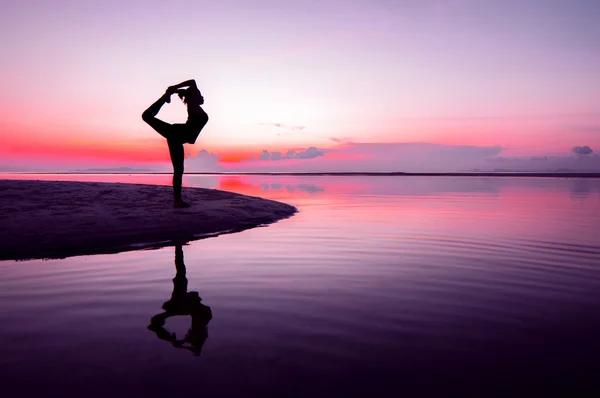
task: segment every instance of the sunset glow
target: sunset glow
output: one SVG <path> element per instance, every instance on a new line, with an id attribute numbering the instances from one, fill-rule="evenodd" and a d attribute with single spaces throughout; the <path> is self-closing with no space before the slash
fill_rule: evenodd
<path id="1" fill-rule="evenodd" d="M 0 45 L 3 56 L 0 99 L 0 170 L 66 170 L 120 166 L 147 167 L 161 172 L 171 167 L 165 141 L 140 119 L 141 112 L 161 95 L 167 86 L 195 77 L 206 100 L 204 108 L 211 118 L 195 145 L 187 147 L 189 170 L 202 171 L 335 171 L 351 170 L 404 171 L 454 171 L 478 168 L 491 157 L 555 156 L 576 170 L 581 164 L 572 159 L 571 147 L 586 145 L 600 152 L 600 54 L 598 47 L 600 8 L 597 2 L 545 0 L 495 2 L 491 0 L 310 1 L 297 4 L 268 0 L 207 2 L 203 1 L 145 2 L 135 0 L 97 2 L 61 0 L 53 2 L 39 1 L 4 2 L 0 11 L 1 33 L 6 38 Z M 482 149 L 460 165 L 452 160 L 436 162 L 435 153 L 420 147 L 407 154 L 404 144 L 438 144 L 450 151 L 462 151 L 457 147 L 474 146 Z M 170 123 L 184 123 L 187 116 L 184 105 L 177 98 L 161 110 L 159 117 Z M 597 153 L 592 153 L 586 167 L 600 168 Z M 395 162 L 413 156 L 413 163 Z"/>

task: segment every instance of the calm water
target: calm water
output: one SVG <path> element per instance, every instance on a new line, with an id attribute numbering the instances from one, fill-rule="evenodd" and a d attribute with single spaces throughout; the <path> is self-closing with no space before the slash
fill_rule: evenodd
<path id="1" fill-rule="evenodd" d="M 600 392 L 600 233 L 600 180 L 500 178 L 300 177 L 285 176 L 186 176 L 186 185 L 222 189 L 284 201 L 299 207 L 298 215 L 267 227 L 193 242 L 182 248 L 183 260 L 175 248 L 53 260 L 0 263 L 0 388 L 11 396 L 47 395 L 64 397 L 123 396 L 375 396 L 475 394 L 479 396 L 521 394 L 545 391 Z M 170 176 L 29 176 L 38 178 L 169 184 Z M 183 340 L 191 326 L 189 341 L 172 344 L 171 339 Z M 160 327 L 166 301 L 169 318 Z M 203 302 L 184 292 L 198 292 Z"/>

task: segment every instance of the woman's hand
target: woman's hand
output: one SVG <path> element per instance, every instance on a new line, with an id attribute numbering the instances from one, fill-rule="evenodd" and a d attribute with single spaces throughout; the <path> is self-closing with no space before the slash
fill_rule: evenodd
<path id="1" fill-rule="evenodd" d="M 173 86 L 169 86 L 165 92 L 165 97 L 166 95 L 165 101 L 166 103 L 170 103 L 170 98 L 173 94 L 177 92 L 177 89 Z"/>

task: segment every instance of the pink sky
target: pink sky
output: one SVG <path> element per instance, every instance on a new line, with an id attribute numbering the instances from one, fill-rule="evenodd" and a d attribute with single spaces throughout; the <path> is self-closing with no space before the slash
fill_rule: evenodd
<path id="1" fill-rule="evenodd" d="M 598 48 L 600 5 L 596 1 L 528 0 L 368 0 L 283 2 L 272 0 L 207 2 L 203 1 L 4 1 L 0 11 L 2 66 L 0 100 L 0 170 L 64 170 L 121 166 L 169 170 L 166 143 L 141 120 L 140 113 L 170 85 L 194 77 L 203 93 L 210 120 L 196 144 L 185 149 L 191 154 L 188 170 L 203 171 L 243 170 L 328 171 L 354 170 L 401 171 L 451 171 L 479 166 L 489 157 L 544 156 L 574 158 L 571 147 L 587 145 L 600 152 L 600 52 Z M 185 121 L 185 106 L 175 100 L 158 115 L 171 123 Z M 282 154 L 259 160 L 265 151 Z"/>

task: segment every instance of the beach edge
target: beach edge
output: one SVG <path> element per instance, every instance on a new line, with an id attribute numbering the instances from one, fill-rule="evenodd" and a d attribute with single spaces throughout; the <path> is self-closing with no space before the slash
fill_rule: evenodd
<path id="1" fill-rule="evenodd" d="M 184 199 L 192 203 L 192 207 L 184 209 L 173 209 L 172 204 L 172 188 L 167 186 L 139 184 L 59 181 L 27 180 L 0 180 L 0 210 L 3 215 L 0 227 L 0 261 L 12 260 L 55 259 L 84 255 L 111 254 L 134 250 L 154 249 L 268 225 L 292 216 L 299 211 L 296 207 L 284 203 L 262 198 L 213 189 L 197 188 L 183 188 Z"/>

